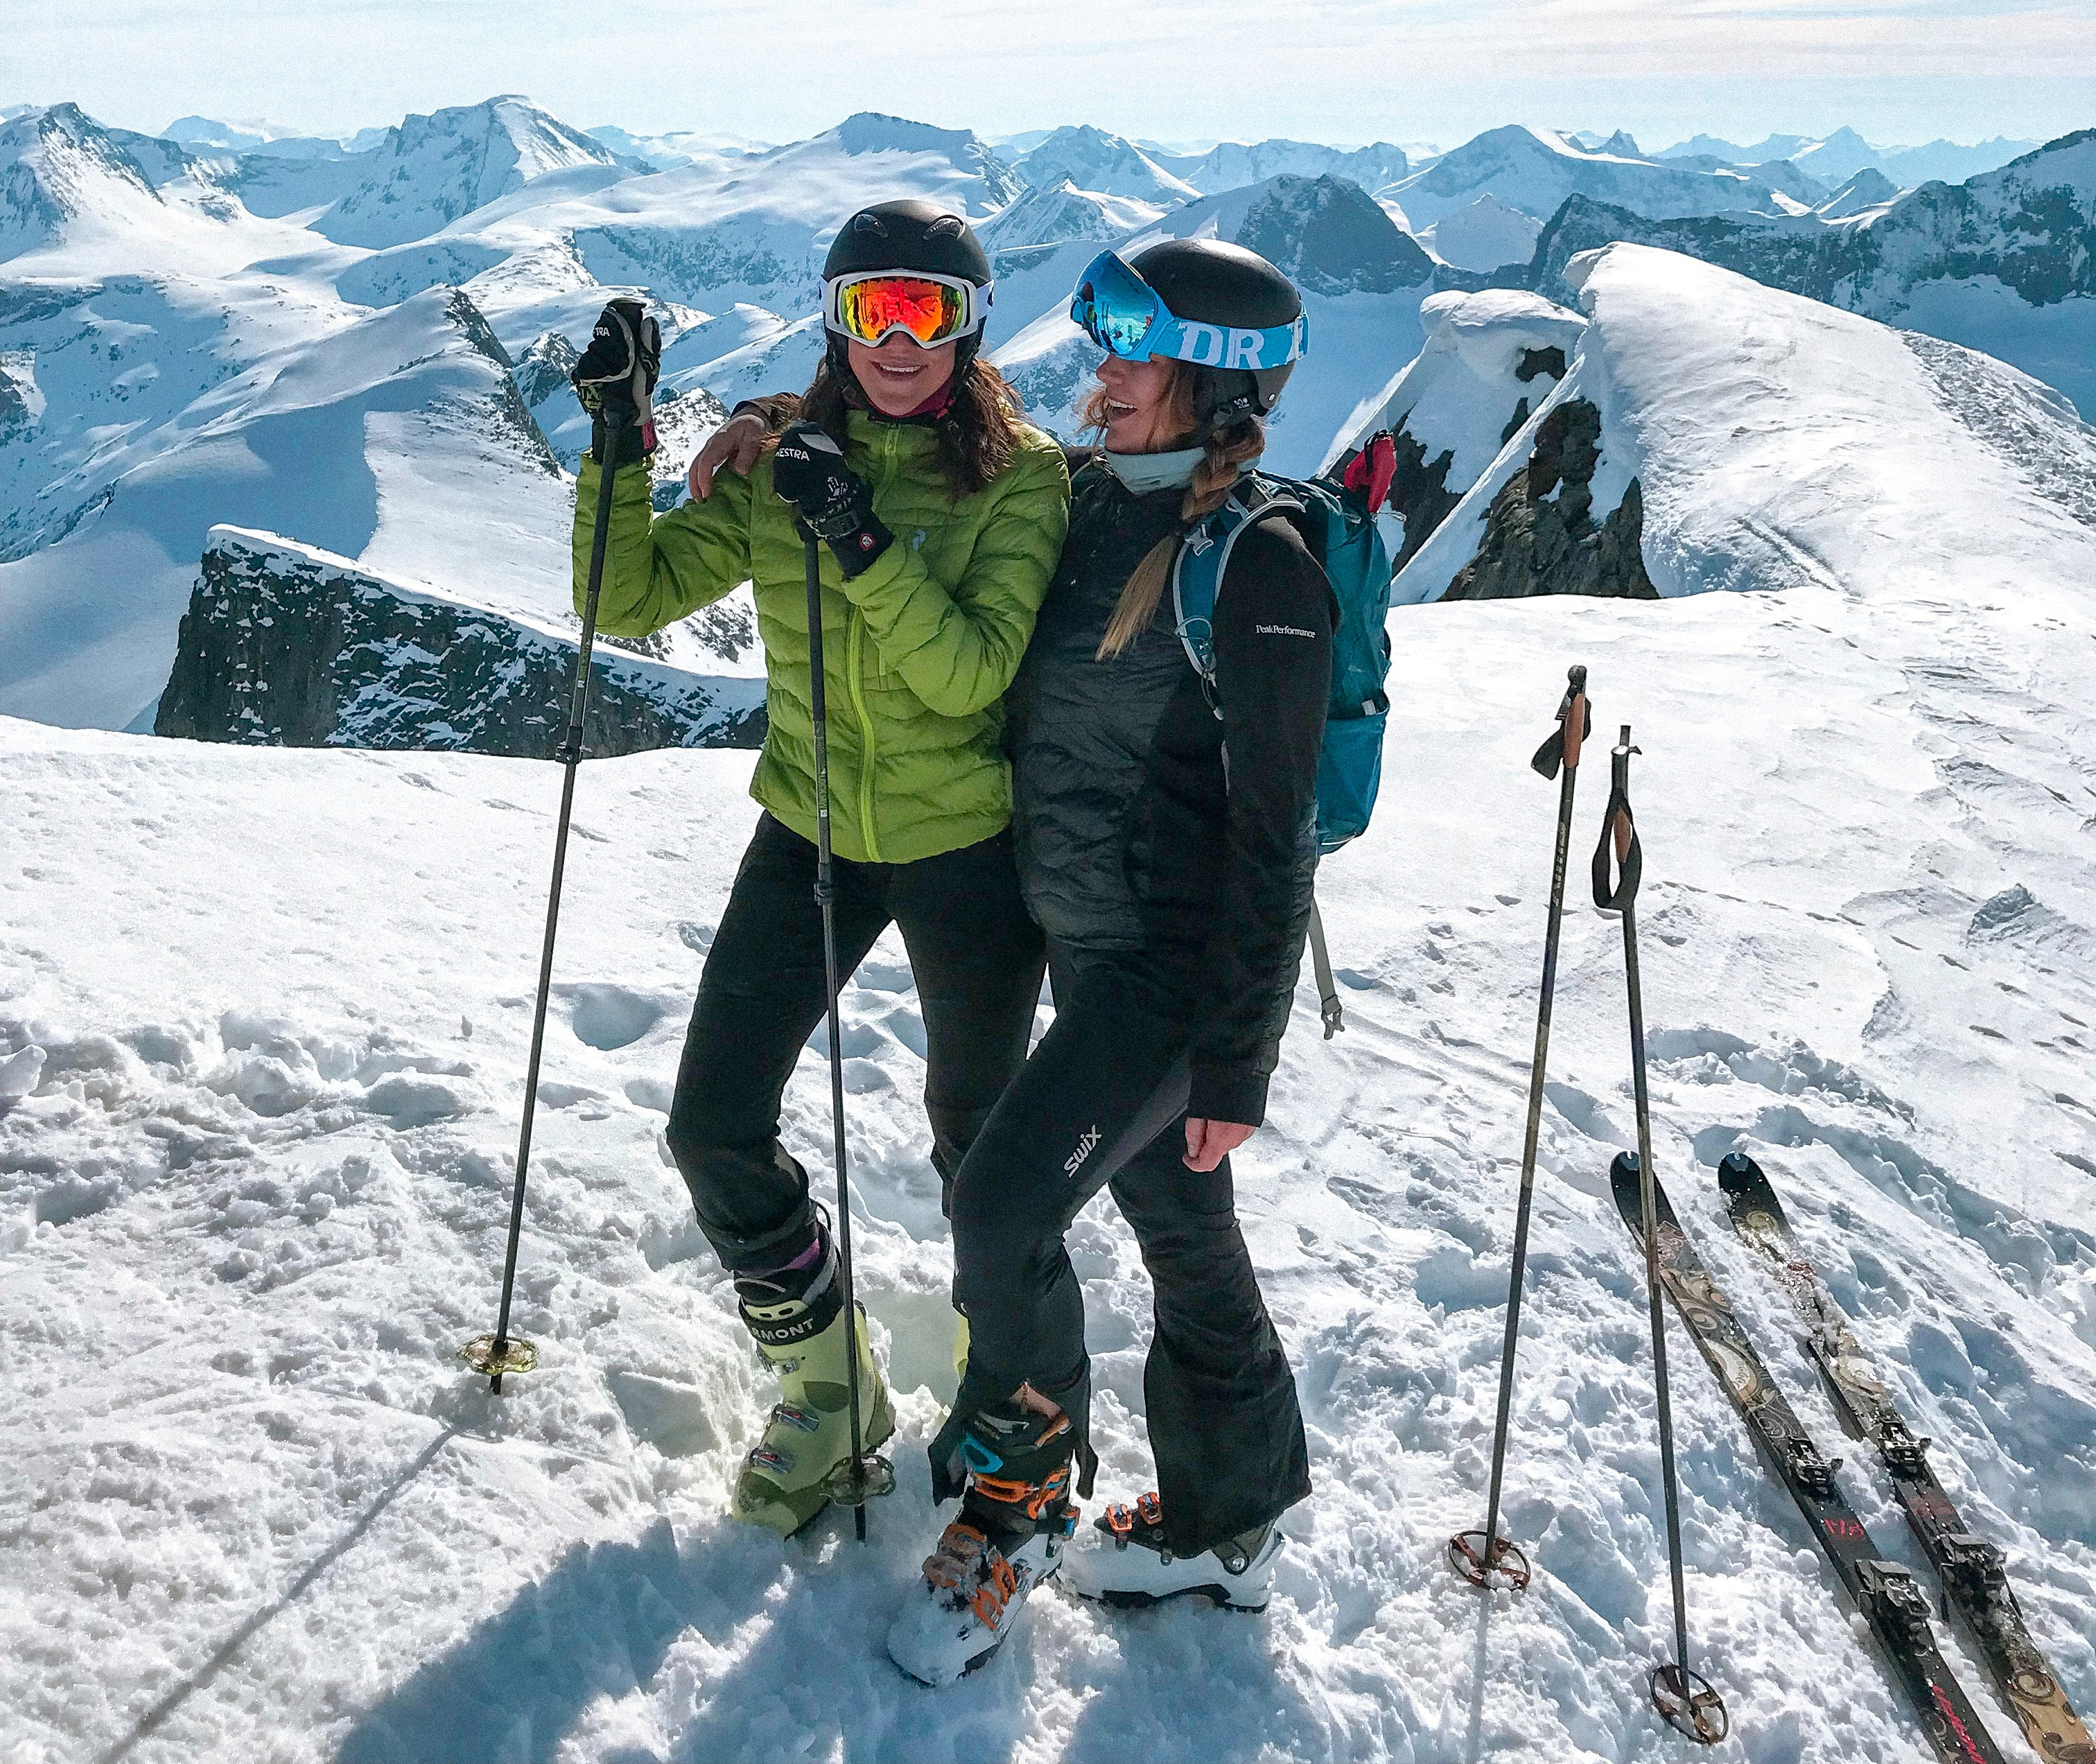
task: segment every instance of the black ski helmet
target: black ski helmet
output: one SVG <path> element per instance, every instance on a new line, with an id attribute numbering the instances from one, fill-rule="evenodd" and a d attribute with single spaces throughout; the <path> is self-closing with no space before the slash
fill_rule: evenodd
<path id="1" fill-rule="evenodd" d="M 825 282 L 839 277 L 879 271 L 913 271 L 967 280 L 981 291 L 981 306 L 989 306 L 994 278 L 988 256 L 967 220 L 925 199 L 912 198 L 877 203 L 859 210 L 840 228 L 827 254 L 822 273 Z M 847 386 L 855 386 L 842 335 L 827 330 L 828 358 L 832 369 Z M 956 383 L 980 350 L 982 328 L 958 339 L 953 372 Z"/>
<path id="2" fill-rule="evenodd" d="M 1128 261 L 1177 318 L 1226 327 L 1269 329 L 1293 324 L 1303 310 L 1299 292 L 1286 275 L 1264 258 L 1246 247 L 1211 238 L 1169 239 L 1148 247 Z M 1264 416 L 1272 410 L 1295 367 L 1292 362 L 1260 369 L 1194 368 L 1194 410 L 1199 433 L 1207 435 L 1250 416 Z"/>

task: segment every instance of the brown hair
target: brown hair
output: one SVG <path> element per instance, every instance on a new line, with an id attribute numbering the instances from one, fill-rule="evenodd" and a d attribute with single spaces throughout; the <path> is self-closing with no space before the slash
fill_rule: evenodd
<path id="1" fill-rule="evenodd" d="M 1008 467 L 1018 449 L 1020 408 L 1017 395 L 994 366 L 977 355 L 958 376 L 950 400 L 934 423 L 939 464 L 955 501 L 984 490 Z M 816 423 L 836 437 L 845 434 L 847 414 L 855 402 L 864 409 L 863 397 L 854 401 L 827 352 L 808 390 L 799 401 L 798 417 Z"/>
<path id="2" fill-rule="evenodd" d="M 1186 529 L 1222 505 L 1239 477 L 1240 465 L 1262 454 L 1265 443 L 1264 425 L 1259 417 L 1249 415 L 1207 435 L 1203 443 L 1206 456 L 1197 465 L 1180 506 L 1180 528 L 1161 539 L 1140 561 L 1123 587 L 1095 654 L 1095 660 L 1107 660 L 1122 653 L 1153 622 Z M 1191 434 L 1197 426 L 1194 411 L 1194 369 L 1174 360 L 1165 396 L 1176 413 L 1184 417 L 1179 432 Z M 1085 426 L 1099 432 L 1106 427 L 1109 395 L 1103 386 L 1085 397 L 1078 413 Z"/>

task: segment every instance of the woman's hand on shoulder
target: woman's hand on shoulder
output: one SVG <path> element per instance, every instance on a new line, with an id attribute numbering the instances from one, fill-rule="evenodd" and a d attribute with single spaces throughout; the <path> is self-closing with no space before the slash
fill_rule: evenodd
<path id="1" fill-rule="evenodd" d="M 762 416 L 748 412 L 729 418 L 712 433 L 688 468 L 688 487 L 692 499 L 703 501 L 710 496 L 715 473 L 724 468 L 745 477 L 749 474 L 758 459 L 768 427 Z"/>
<path id="2" fill-rule="evenodd" d="M 1225 1155 L 1247 1142 L 1256 1129 L 1252 1125 L 1189 1116 L 1186 1124 L 1186 1153 L 1184 1161 L 1187 1167 L 1200 1173 L 1212 1171 Z"/>

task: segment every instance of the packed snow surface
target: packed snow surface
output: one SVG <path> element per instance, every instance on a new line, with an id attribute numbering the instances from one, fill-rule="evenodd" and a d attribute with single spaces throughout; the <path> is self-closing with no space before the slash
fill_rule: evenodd
<path id="1" fill-rule="evenodd" d="M 539 1343 L 538 1372 L 491 1399 L 453 1356 L 492 1326 L 557 775 L 544 764 L 194 745 L 0 723 L 0 1702 L 11 1758 L 1666 1760 L 1682 1754 L 1646 1706 L 1644 1673 L 1669 1644 L 1640 1258 L 1606 1195 L 1609 1159 L 1632 1141 L 1619 932 L 1575 894 L 1567 908 L 1506 1521 L 1539 1566 L 1526 1596 L 1478 1596 L 1439 1561 L 1451 1531 L 1481 1521 L 1556 793 L 1526 769 L 1574 661 L 1592 669 L 1596 739 L 1587 749 L 1575 860 L 1593 836 L 1609 736 L 1631 724 L 1657 1164 L 1777 1377 L 1830 1451 L 1841 1449 L 1782 1298 L 1723 1225 L 1714 1166 L 1742 1146 L 1767 1168 L 1971 1522 L 2006 1552 L 2031 1628 L 2084 1710 L 2096 1708 L 2096 534 L 2018 461 L 2042 415 L 1862 324 L 1660 254 L 1621 248 L 1583 268 L 1609 433 L 1633 435 L 1651 519 L 1657 604 L 1559 600 L 1405 607 L 1382 811 L 1319 878 L 1349 1019 L 1321 1041 L 1306 985 L 1266 1124 L 1237 1159 L 1238 1206 L 1297 1371 L 1317 1488 L 1261 1620 L 1197 1602 L 1124 1616 L 1058 1591 L 989 1668 L 945 1693 L 902 1680 L 880 1638 L 935 1530 L 923 1452 L 952 1378 L 950 1260 L 919 1103 L 923 1023 L 899 944 L 884 940 L 841 1004 L 861 1285 L 900 1397 L 899 1482 L 861 1548 L 836 1518 L 783 1544 L 725 1517 L 727 1494 L 770 1393 L 661 1146 L 682 1023 L 754 812 L 745 754 L 683 752 L 591 763 L 582 774 L 519 1273 L 516 1325 Z M 1696 1662 L 1734 1714 L 1719 1759 L 1918 1764 L 1912 1721 L 1787 1500 L 1675 1325 L 1675 1409 Z M 1108 1203 L 1071 1235 L 1098 1370 L 1101 1500 L 1149 1484 L 1141 1415 L 1149 1296 L 1132 1240 Z M 829 1128 L 819 1035 L 788 1095 L 787 1143 L 820 1170 Z M 1919 1565 L 1866 1453 L 1841 1474 L 1880 1548 Z M 2009 1756 L 2020 1744 L 1961 1640 L 1953 1660 Z"/>

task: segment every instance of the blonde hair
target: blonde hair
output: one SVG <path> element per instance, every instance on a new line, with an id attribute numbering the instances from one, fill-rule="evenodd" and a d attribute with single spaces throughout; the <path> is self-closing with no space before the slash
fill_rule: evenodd
<path id="1" fill-rule="evenodd" d="M 1154 621 L 1185 530 L 1223 504 L 1238 478 L 1242 464 L 1261 455 L 1264 448 L 1264 425 L 1256 416 L 1248 416 L 1205 438 L 1203 459 L 1197 465 L 1180 506 L 1180 528 L 1162 538 L 1140 561 L 1123 587 L 1094 656 L 1097 660 L 1108 660 L 1124 653 Z M 1193 430 L 1194 370 L 1175 360 L 1166 397 L 1176 413 L 1182 416 L 1181 432 Z M 1085 426 L 1097 431 L 1105 429 L 1109 394 L 1100 386 L 1085 399 L 1079 413 Z"/>

